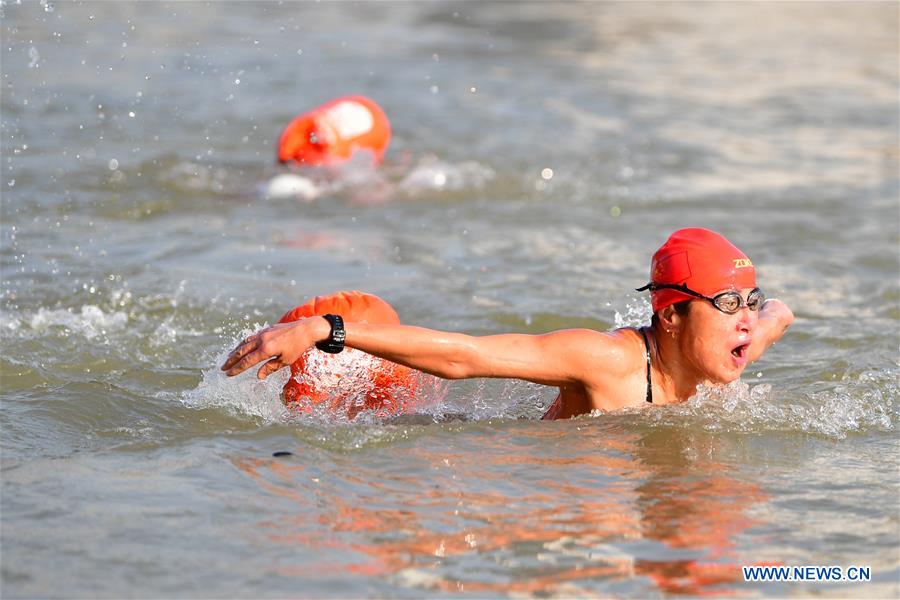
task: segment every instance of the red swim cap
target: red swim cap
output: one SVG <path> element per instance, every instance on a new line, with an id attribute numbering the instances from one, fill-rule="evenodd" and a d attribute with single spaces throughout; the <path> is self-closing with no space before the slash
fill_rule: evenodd
<path id="1" fill-rule="evenodd" d="M 349 348 L 338 354 L 325 354 L 315 350 L 306 353 L 291 365 L 291 378 L 283 388 L 284 401 L 288 405 L 300 408 L 302 398 L 307 396 L 314 405 L 334 396 L 336 383 L 343 377 L 358 377 L 355 388 L 366 387 L 364 408 L 387 411 L 393 414 L 402 412 L 406 400 L 411 398 L 417 387 L 416 372 L 406 367 Z M 318 296 L 286 313 L 279 322 L 291 322 L 301 318 L 329 314 L 339 314 L 345 321 L 375 324 L 399 324 L 400 320 L 395 310 L 385 301 L 374 295 L 358 291 L 341 292 L 325 296 Z M 340 364 L 341 360 L 352 363 L 347 369 Z M 350 407 L 353 417 L 360 407 Z M 322 374 L 333 363 L 332 373 Z M 337 406 L 344 398 L 335 398 Z"/>
<path id="2" fill-rule="evenodd" d="M 278 159 L 283 162 L 294 161 L 309 166 L 330 165 L 348 160 L 357 149 L 371 150 L 377 163 L 381 161 L 390 141 L 391 131 L 389 122 L 383 110 L 371 99 L 359 95 L 338 98 L 299 116 L 290 122 L 281 135 L 278 145 Z"/>
<path id="3" fill-rule="evenodd" d="M 700 228 L 687 228 L 675 231 L 653 256 L 651 264 L 650 281 L 656 284 L 683 284 L 690 289 L 706 296 L 711 296 L 726 289 L 756 288 L 755 267 L 747 256 L 723 236 L 711 230 Z M 655 313 L 674 303 L 697 298 L 676 290 L 664 289 L 651 292 L 652 309 Z"/>

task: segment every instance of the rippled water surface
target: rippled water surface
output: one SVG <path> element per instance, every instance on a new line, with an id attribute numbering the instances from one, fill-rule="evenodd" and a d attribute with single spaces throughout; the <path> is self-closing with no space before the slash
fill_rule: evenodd
<path id="1" fill-rule="evenodd" d="M 243 3 L 2 2 L 2 169 L 0 214 L 2 426 L 2 597 L 653 597 L 676 595 L 891 597 L 900 596 L 900 445 L 897 438 L 900 335 L 898 160 L 898 9 L 896 3 Z M 405 322 L 478 334 L 644 324 L 649 303 L 631 290 L 645 282 L 649 256 L 672 230 L 689 224 L 720 230 L 752 255 L 765 291 L 791 305 L 798 317 L 790 333 L 736 383 L 677 406 L 541 423 L 554 390 L 508 381 L 424 382 L 413 415 L 289 413 L 280 402 L 281 378 L 226 380 L 215 367 L 239 338 L 313 295 L 360 288 L 388 299 Z M 276 137 L 293 116 L 338 95 L 359 93 L 380 101 L 395 133 L 386 163 L 378 172 L 356 162 L 336 171 L 306 173 L 319 196 L 310 201 L 266 193 L 268 183 L 283 171 L 273 160 Z M 871 583 L 744 583 L 741 564 L 871 566 Z"/>

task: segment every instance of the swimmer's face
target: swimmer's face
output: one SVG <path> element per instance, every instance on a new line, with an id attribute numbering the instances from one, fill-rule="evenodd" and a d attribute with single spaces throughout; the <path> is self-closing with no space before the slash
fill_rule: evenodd
<path id="1" fill-rule="evenodd" d="M 688 314 L 678 319 L 677 341 L 684 359 L 703 378 L 714 384 L 724 384 L 739 378 L 749 362 L 748 351 L 758 322 L 759 312 L 744 306 L 735 313 L 730 315 L 722 312 L 705 300 L 700 299 L 690 302 Z M 745 288 L 738 291 L 745 300 L 753 288 Z M 730 290 L 724 289 L 717 292 L 721 293 Z"/>

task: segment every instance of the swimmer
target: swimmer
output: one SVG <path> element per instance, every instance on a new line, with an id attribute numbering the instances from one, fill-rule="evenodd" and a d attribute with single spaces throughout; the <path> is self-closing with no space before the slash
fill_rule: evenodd
<path id="1" fill-rule="evenodd" d="M 391 138 L 390 123 L 384 111 L 375 101 L 363 96 L 344 96 L 332 100 L 294 118 L 284 129 L 279 138 L 276 155 L 279 163 L 292 168 L 306 169 L 306 174 L 291 172 L 277 174 L 263 188 L 263 195 L 266 200 L 295 199 L 311 202 L 329 191 L 333 191 L 342 186 L 322 182 L 322 174 L 312 175 L 313 168 L 337 170 L 331 174 L 341 173 L 340 179 L 346 183 L 349 172 L 362 175 L 370 188 L 373 184 L 372 175 L 382 162 Z M 353 166 L 350 171 L 340 171 L 346 165 Z"/>
<path id="2" fill-rule="evenodd" d="M 335 99 L 295 118 L 287 125 L 279 138 L 277 156 L 280 162 L 312 167 L 336 165 L 350 160 L 357 152 L 367 152 L 375 164 L 380 164 L 390 142 L 391 134 L 390 124 L 382 108 L 375 101 L 363 96 L 347 96 Z"/>
<path id="3" fill-rule="evenodd" d="M 586 329 L 561 330 L 539 335 L 513 334 L 474 336 L 398 324 L 374 324 L 343 322 L 339 315 L 307 318 L 266 328 L 245 339 L 232 351 L 221 368 L 231 377 L 263 362 L 256 375 L 261 379 L 293 363 L 313 345 L 327 352 L 340 352 L 345 346 L 446 379 L 487 378 L 515 378 L 559 388 L 559 395 L 543 418 L 550 419 L 570 418 L 597 409 L 607 411 L 630 407 L 682 403 L 694 395 L 699 385 L 723 385 L 739 379 L 745 368 L 783 336 L 795 317 L 782 301 L 766 298 L 757 286 L 755 268 L 748 257 L 721 235 L 707 229 L 691 228 L 675 231 L 652 257 L 649 282 L 637 291 L 649 291 L 654 314 L 649 326 L 602 332 Z"/>

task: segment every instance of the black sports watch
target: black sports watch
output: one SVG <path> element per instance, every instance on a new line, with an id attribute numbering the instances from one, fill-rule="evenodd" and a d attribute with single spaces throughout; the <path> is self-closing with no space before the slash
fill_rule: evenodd
<path id="1" fill-rule="evenodd" d="M 326 314 L 322 317 L 327 320 L 332 328 L 328 338 L 315 344 L 318 349 L 324 352 L 332 354 L 340 353 L 344 349 L 344 345 L 346 337 L 343 320 L 341 316 L 332 314 Z"/>

